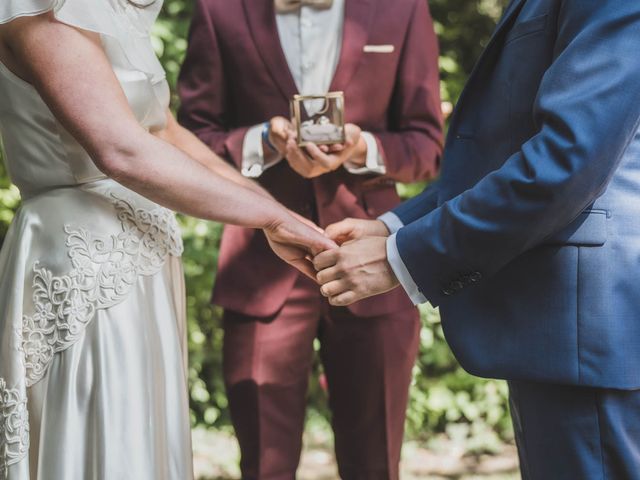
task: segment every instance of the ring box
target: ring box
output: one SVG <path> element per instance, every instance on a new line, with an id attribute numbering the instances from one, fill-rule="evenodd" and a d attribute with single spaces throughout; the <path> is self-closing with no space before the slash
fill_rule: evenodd
<path id="1" fill-rule="evenodd" d="M 303 147 L 311 143 L 318 145 L 329 145 L 345 143 L 346 137 L 344 119 L 344 92 L 330 92 L 324 95 L 295 95 L 290 103 L 292 122 L 297 133 L 297 140 L 298 146 Z"/>

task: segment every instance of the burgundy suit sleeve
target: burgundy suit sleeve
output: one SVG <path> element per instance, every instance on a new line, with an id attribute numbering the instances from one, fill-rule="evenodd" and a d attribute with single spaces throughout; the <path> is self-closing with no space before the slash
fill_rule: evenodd
<path id="1" fill-rule="evenodd" d="M 433 23 L 426 0 L 417 0 L 414 13 L 411 18 L 400 59 L 395 89 L 389 114 L 387 131 L 375 133 L 386 167 L 388 176 L 398 181 L 408 183 L 430 179 L 438 175 L 443 139 L 438 60 L 439 50 Z"/>
<path id="2" fill-rule="evenodd" d="M 193 19 L 189 35 L 189 44 L 178 82 L 178 90 L 181 100 L 181 105 L 178 115 L 179 122 L 195 134 L 217 154 L 241 169 L 243 142 L 248 128 L 230 128 L 226 108 L 226 82 L 221 54 L 213 22 L 206 6 L 206 0 L 197 0 Z"/>

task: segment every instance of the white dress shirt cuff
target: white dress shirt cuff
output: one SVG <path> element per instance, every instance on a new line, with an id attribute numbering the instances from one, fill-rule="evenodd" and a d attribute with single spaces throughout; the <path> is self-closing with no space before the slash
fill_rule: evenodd
<path id="1" fill-rule="evenodd" d="M 345 162 L 345 167 L 349 173 L 358 175 L 369 174 L 378 174 L 382 175 L 386 174 L 386 168 L 383 157 L 380 153 L 377 142 L 373 134 L 366 132 L 362 132 L 361 134 L 367 146 L 367 152 L 365 166 L 355 166 L 349 162 Z"/>
<path id="2" fill-rule="evenodd" d="M 400 255 L 397 245 L 396 238 L 396 232 L 387 239 L 386 247 L 387 251 L 387 260 L 401 285 L 413 303 L 417 305 L 428 302 L 426 298 L 420 291 L 410 274 Z"/>
<path id="3" fill-rule="evenodd" d="M 386 226 L 391 234 L 394 234 L 404 226 L 403 222 L 400 219 L 395 213 L 390 211 L 378 217 L 378 220 L 382 221 Z"/>
<path id="4" fill-rule="evenodd" d="M 263 123 L 250 128 L 245 135 L 243 143 L 242 175 L 249 178 L 259 178 L 265 170 L 266 170 L 283 159 L 279 156 L 265 164 L 262 137 Z"/>

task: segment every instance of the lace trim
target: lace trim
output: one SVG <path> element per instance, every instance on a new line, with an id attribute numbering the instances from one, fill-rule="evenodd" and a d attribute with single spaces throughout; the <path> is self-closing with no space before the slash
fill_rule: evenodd
<path id="1" fill-rule="evenodd" d="M 35 314 L 23 318 L 22 333 L 27 387 L 37 383 L 45 374 L 55 353 L 65 350 L 79 338 L 98 310 L 106 309 L 122 301 L 131 289 L 139 275 L 153 275 L 161 269 L 169 255 L 180 256 L 183 250 L 179 227 L 172 212 L 161 207 L 151 211 L 135 208 L 125 200 L 112 197 L 122 228 L 122 233 L 105 237 L 93 235 L 85 229 L 73 229 L 67 225 L 64 229 L 68 236 L 66 243 L 73 268 L 67 275 L 56 276 L 49 270 L 40 267 L 38 262 L 34 267 L 33 295 Z"/>
<path id="2" fill-rule="evenodd" d="M 4 379 L 0 377 L 0 480 L 6 480 L 8 477 L 8 468 L 13 464 L 18 462 L 27 455 L 29 447 L 29 426 L 26 391 L 18 389 L 8 389 Z"/>

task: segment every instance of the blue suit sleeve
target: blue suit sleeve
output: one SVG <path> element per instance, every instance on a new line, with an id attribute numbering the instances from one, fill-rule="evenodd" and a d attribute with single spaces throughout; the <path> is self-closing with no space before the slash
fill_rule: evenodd
<path id="1" fill-rule="evenodd" d="M 437 207 L 438 197 L 438 180 L 429 185 L 418 195 L 404 202 L 391 211 L 400 219 L 400 220 L 405 226 L 424 216 L 435 209 Z"/>
<path id="2" fill-rule="evenodd" d="M 640 3 L 636 1 L 604 0 L 563 0 L 558 19 L 558 34 L 554 50 L 554 61 L 543 77 L 534 108 L 534 118 L 540 130 L 499 168 L 485 177 L 473 187 L 398 231 L 397 244 L 400 255 L 420 290 L 432 304 L 438 304 L 446 293 L 446 286 L 462 275 L 473 272 L 474 281 L 483 281 L 519 255 L 541 243 L 544 239 L 569 224 L 603 192 L 638 129 L 640 121 Z M 412 214 L 401 212 L 408 219 Z"/>

